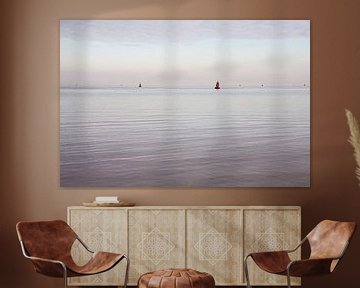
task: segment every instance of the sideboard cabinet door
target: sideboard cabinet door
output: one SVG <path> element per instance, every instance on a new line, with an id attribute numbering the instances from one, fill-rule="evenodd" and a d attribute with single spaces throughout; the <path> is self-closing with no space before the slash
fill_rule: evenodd
<path id="1" fill-rule="evenodd" d="M 129 281 L 132 284 L 136 284 L 141 274 L 151 271 L 169 268 L 185 268 L 185 210 L 174 209 L 170 210 L 164 209 L 135 209 L 133 210 L 129 209 L 129 256 L 131 260 L 131 265 Z"/>
<path id="2" fill-rule="evenodd" d="M 200 271 L 205 271 L 213 275 L 217 285 L 238 285 L 242 283 L 242 262 L 243 257 L 242 248 L 242 210 L 232 210 L 218 209 L 212 210 L 208 209 L 200 210 L 193 210 L 189 209 L 187 212 L 187 266 Z"/>
<path id="3" fill-rule="evenodd" d="M 300 227 L 300 209 L 268 209 L 248 209 L 244 210 L 244 254 L 246 255 L 252 252 L 270 251 L 279 250 L 286 250 L 294 248 L 300 243 L 301 234 Z M 251 285 L 286 285 L 287 282 L 286 277 L 268 273 L 258 268 L 258 266 L 249 258 L 249 274 Z M 293 253 L 292 258 L 300 259 L 300 249 Z M 301 284 L 299 278 L 292 278 L 292 284 L 297 285 Z"/>
<path id="4" fill-rule="evenodd" d="M 103 209 L 69 209 L 68 216 L 68 220 L 69 224 L 89 248 L 94 251 L 103 251 L 119 253 L 127 253 L 127 214 L 125 209 Z M 91 276 L 79 277 L 73 277 L 68 280 L 70 285 L 94 285 L 98 286 L 113 285 L 122 285 L 126 266 L 125 261 L 121 261 L 116 267 L 107 272 Z M 88 253 L 77 240 L 72 249 L 72 254 L 76 263 L 84 264 L 90 258 Z"/>

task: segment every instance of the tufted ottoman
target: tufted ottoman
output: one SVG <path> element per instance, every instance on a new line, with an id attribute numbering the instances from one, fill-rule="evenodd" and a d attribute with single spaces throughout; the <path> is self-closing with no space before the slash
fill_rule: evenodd
<path id="1" fill-rule="evenodd" d="M 141 276 L 138 281 L 138 288 L 215 288 L 215 281 L 212 275 L 204 272 L 199 272 L 195 270 L 189 269 L 167 269 L 146 273 Z"/>

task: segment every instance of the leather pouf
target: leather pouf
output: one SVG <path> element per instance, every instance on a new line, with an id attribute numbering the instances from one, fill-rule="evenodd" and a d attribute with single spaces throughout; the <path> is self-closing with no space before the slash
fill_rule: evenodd
<path id="1" fill-rule="evenodd" d="M 142 275 L 139 279 L 138 284 L 138 288 L 215 288 L 215 281 L 212 275 L 204 272 L 200 272 L 195 270 L 189 269 L 166 269 L 147 273 Z"/>

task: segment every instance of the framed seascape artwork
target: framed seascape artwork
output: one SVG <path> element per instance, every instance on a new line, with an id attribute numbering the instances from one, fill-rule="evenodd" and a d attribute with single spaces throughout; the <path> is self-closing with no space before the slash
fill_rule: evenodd
<path id="1" fill-rule="evenodd" d="M 310 187 L 310 20 L 61 20 L 60 25 L 60 186 L 65 187 Z"/>

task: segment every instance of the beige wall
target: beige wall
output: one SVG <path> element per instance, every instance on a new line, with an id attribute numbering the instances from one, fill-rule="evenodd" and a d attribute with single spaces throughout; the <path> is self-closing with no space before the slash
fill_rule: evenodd
<path id="1" fill-rule="evenodd" d="M 61 280 L 45 278 L 32 272 L 32 267 L 21 256 L 15 232 L 15 223 L 20 220 L 31 220 L 61 218 L 65 219 L 67 206 L 89 201 L 96 195 L 119 195 L 122 199 L 135 201 L 138 205 L 301 205 L 303 209 L 303 234 L 321 219 L 355 220 L 360 223 L 360 191 L 353 173 L 355 165 L 350 146 L 347 142 L 348 132 L 343 108 L 351 108 L 360 119 L 360 1 L 310 0 L 251 0 L 247 1 L 213 0 L 142 0 L 4 0 L 0 2 L 1 63 L 0 86 L 1 162 L 1 211 L 0 230 L 1 236 L 0 287 L 62 287 Z M 59 184 L 59 19 L 311 19 L 311 151 L 311 188 L 307 189 L 153 189 L 60 189 Z M 360 255 L 360 237 L 356 235 L 348 253 L 334 275 L 329 277 L 305 279 L 303 287 L 345 287 L 341 284 L 344 280 L 347 287 L 357 287 L 358 259 Z"/>

